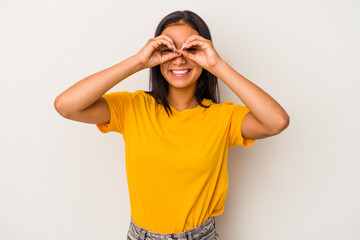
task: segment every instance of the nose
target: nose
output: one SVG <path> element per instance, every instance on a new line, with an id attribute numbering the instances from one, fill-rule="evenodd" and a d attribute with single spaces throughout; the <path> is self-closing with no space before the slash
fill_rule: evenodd
<path id="1" fill-rule="evenodd" d="M 184 56 L 182 55 L 179 56 L 174 58 L 173 60 L 173 64 L 177 65 L 181 65 L 186 63 L 186 60 Z"/>

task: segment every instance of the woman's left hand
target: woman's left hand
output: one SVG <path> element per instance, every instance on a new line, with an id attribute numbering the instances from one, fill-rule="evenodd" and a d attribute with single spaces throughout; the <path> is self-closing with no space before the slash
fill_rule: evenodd
<path id="1" fill-rule="evenodd" d="M 212 42 L 210 40 L 206 39 L 199 35 L 193 35 L 186 39 L 181 49 L 176 51 L 180 53 L 185 57 L 195 62 L 205 69 L 211 72 L 217 65 L 223 61 L 218 54 L 213 46 Z"/>

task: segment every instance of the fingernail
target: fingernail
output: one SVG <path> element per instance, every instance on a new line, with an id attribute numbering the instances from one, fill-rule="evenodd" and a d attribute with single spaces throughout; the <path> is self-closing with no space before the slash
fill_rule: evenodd
<path id="1" fill-rule="evenodd" d="M 184 42 L 181 48 L 182 51 L 183 49 L 186 45 L 186 43 Z"/>

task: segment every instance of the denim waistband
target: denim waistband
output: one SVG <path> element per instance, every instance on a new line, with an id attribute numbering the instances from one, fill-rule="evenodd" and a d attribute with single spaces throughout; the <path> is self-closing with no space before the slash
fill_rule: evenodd
<path id="1" fill-rule="evenodd" d="M 215 217 L 211 217 L 203 223 L 197 227 L 186 231 L 181 233 L 176 233 L 164 234 L 152 232 L 140 227 L 134 223 L 132 217 L 130 217 L 130 224 L 128 232 L 128 240 L 183 240 L 187 240 L 210 239 L 216 239 L 209 236 L 212 235 L 215 237 L 216 232 L 215 227 Z"/>

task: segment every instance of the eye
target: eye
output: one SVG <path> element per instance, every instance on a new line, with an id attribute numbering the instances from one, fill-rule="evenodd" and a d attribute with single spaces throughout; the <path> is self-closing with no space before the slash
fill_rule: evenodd
<path id="1" fill-rule="evenodd" d="M 197 51 L 197 49 L 192 47 L 190 48 L 185 49 L 186 51 L 193 52 Z"/>
<path id="2" fill-rule="evenodd" d="M 165 49 L 160 52 L 173 52 L 173 50 L 169 49 Z"/>

